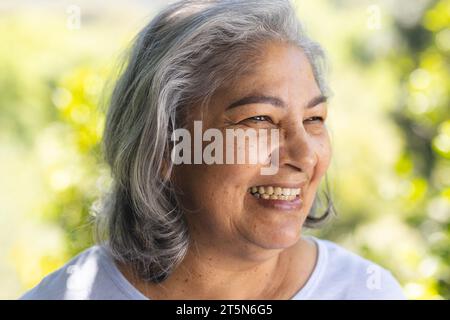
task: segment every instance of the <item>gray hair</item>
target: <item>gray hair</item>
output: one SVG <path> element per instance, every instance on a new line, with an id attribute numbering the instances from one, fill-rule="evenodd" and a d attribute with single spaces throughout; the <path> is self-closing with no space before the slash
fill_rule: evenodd
<path id="1" fill-rule="evenodd" d="M 187 225 L 181 207 L 178 202 L 172 182 L 163 172 L 170 172 L 172 166 L 170 160 L 170 138 L 174 129 L 182 125 L 184 112 L 195 103 L 207 104 L 208 99 L 224 84 L 234 80 L 257 64 L 263 44 L 268 41 L 276 41 L 294 44 L 303 49 L 311 64 L 318 85 L 323 94 L 329 94 L 323 77 L 325 62 L 324 53 L 320 46 L 307 37 L 298 20 L 292 4 L 287 0 L 189 0 L 172 3 L 156 16 L 136 37 L 125 67 L 113 91 L 107 116 L 103 140 L 105 158 L 111 169 L 113 184 L 109 194 L 104 198 L 102 210 L 97 215 L 97 234 L 100 241 L 105 241 L 113 257 L 119 261 L 129 264 L 142 280 L 157 283 L 163 281 L 182 260 L 187 252 L 189 240 Z M 315 217 L 315 204 L 305 223 L 306 227 L 315 227 L 324 222 L 333 210 L 330 200 L 323 216 Z"/>

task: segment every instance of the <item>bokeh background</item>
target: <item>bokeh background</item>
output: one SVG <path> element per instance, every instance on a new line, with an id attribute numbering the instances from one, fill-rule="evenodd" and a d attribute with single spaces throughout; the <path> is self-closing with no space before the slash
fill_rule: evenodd
<path id="1" fill-rule="evenodd" d="M 334 241 L 390 269 L 401 283 L 409 299 L 450 299 L 450 119 L 449 100 L 450 0 L 357 0 L 297 0 L 298 13 L 310 34 L 326 48 L 330 62 L 330 84 L 335 94 L 330 104 L 330 127 L 334 152 L 334 158 L 328 175 L 338 216 L 330 225 L 312 234 Z M 84 1 L 0 0 L 0 299 L 14 299 L 39 282 L 41 278 L 64 264 L 68 259 L 93 243 L 91 207 L 109 184 L 108 168 L 103 163 L 99 146 L 104 120 L 102 108 L 116 76 L 117 64 L 135 34 L 167 1 Z"/>

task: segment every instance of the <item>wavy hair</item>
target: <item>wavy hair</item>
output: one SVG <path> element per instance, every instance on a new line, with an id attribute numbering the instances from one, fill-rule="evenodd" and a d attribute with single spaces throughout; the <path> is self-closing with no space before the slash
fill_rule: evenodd
<path id="1" fill-rule="evenodd" d="M 257 64 L 263 44 L 272 41 L 290 43 L 302 48 L 311 63 L 316 81 L 323 94 L 329 94 L 324 77 L 325 58 L 323 50 L 318 44 L 307 37 L 297 18 L 294 7 L 288 0 L 191 0 L 176 2 L 163 9 L 135 38 L 120 77 L 115 85 L 109 105 L 103 138 L 103 148 L 105 159 L 111 170 L 113 184 L 110 191 L 104 198 L 96 219 L 98 240 L 105 243 L 115 259 L 129 264 L 142 280 L 158 283 L 167 278 L 176 265 L 180 263 L 187 252 L 189 240 L 188 228 L 169 177 L 160 172 L 170 172 L 170 138 L 173 130 L 181 125 L 183 114 L 195 103 L 205 103 L 223 85 L 238 78 Z M 328 197 L 325 212 L 320 217 L 316 216 L 317 196 L 313 207 L 305 223 L 305 227 L 318 227 L 332 214 L 332 203 Z"/>

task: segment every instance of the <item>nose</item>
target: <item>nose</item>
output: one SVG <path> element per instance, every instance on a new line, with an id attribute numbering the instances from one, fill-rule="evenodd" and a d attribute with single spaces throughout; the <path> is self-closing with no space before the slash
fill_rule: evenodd
<path id="1" fill-rule="evenodd" d="M 318 161 L 318 156 L 315 148 L 315 144 L 313 140 L 305 130 L 304 126 L 300 126 L 295 129 L 285 133 L 283 136 L 283 142 L 280 148 L 280 167 L 287 166 L 304 173 L 310 178 Z"/>

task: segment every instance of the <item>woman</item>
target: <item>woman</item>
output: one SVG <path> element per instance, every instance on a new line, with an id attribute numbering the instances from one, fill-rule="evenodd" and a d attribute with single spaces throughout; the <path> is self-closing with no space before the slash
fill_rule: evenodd
<path id="1" fill-rule="evenodd" d="M 315 227 L 325 222 L 333 212 L 330 201 L 323 215 L 317 216 L 316 193 L 329 165 L 331 150 L 326 124 L 328 90 L 323 77 L 323 54 L 320 46 L 305 35 L 288 0 L 257 0 L 179 1 L 167 7 L 144 28 L 137 38 L 125 69 L 114 90 L 104 132 L 104 151 L 113 176 L 114 185 L 97 217 L 102 243 L 83 252 L 62 268 L 44 279 L 39 285 L 24 295 L 25 299 L 404 299 L 400 286 L 389 271 L 328 241 L 302 235 L 303 227 Z M 240 145 L 237 141 L 240 134 L 244 135 Z"/>

